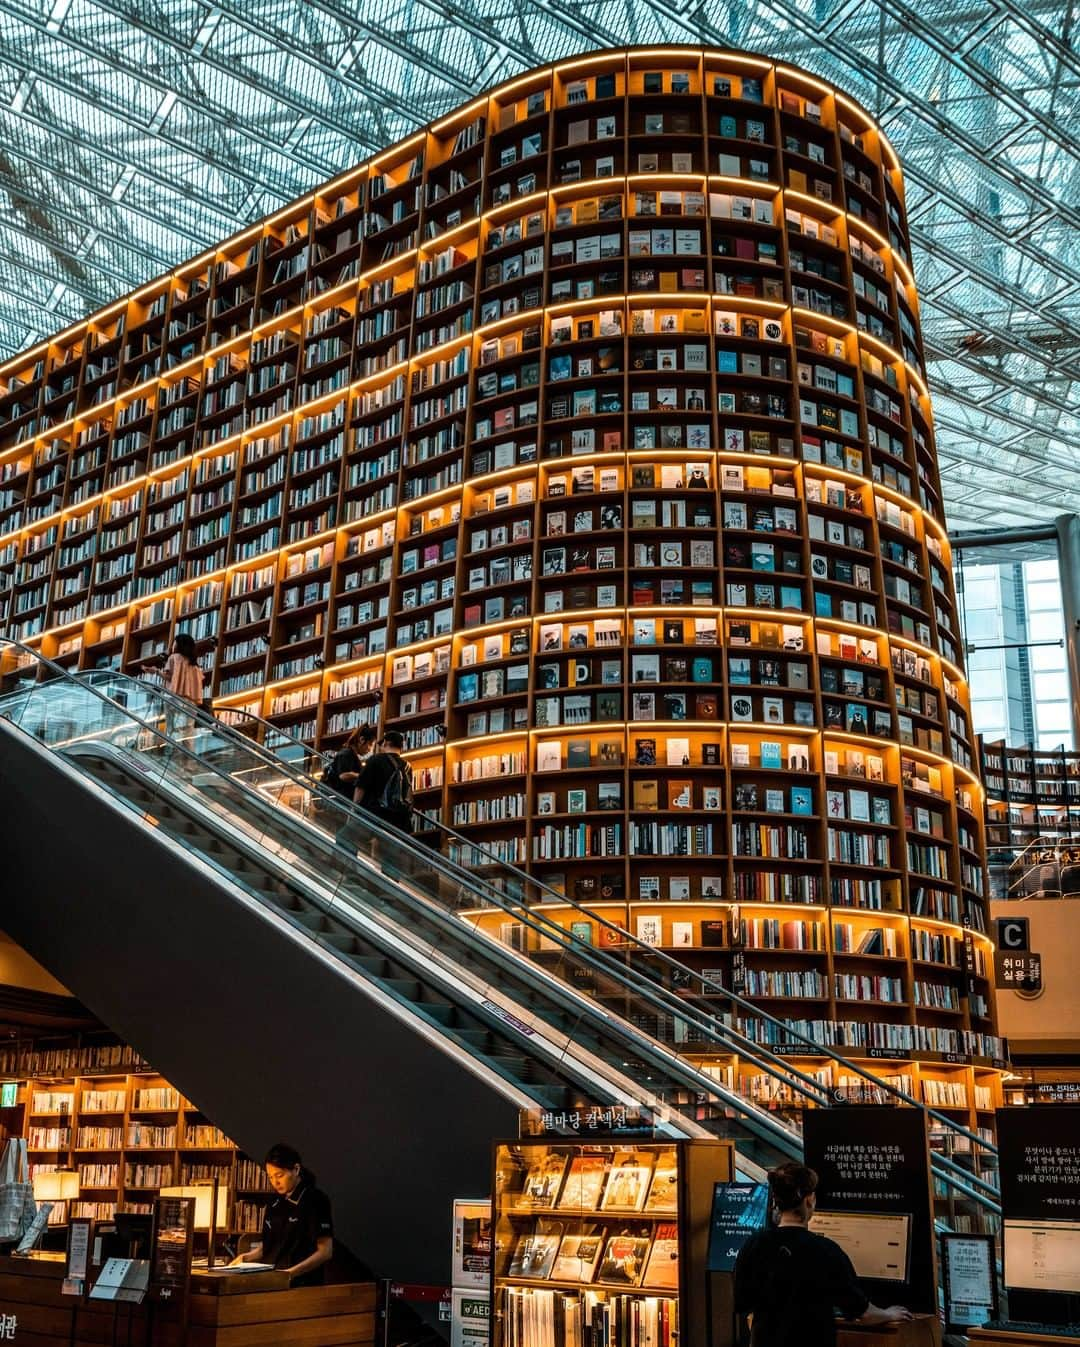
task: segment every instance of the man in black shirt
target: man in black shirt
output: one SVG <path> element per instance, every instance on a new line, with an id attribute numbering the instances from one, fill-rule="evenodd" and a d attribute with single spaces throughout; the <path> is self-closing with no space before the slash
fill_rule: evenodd
<path id="1" fill-rule="evenodd" d="M 850 1259 L 835 1242 L 806 1228 L 816 1205 L 817 1174 L 810 1169 L 790 1161 L 769 1173 L 771 1201 L 780 1214 L 777 1226 L 752 1235 L 739 1253 L 735 1271 L 735 1309 L 739 1313 L 752 1315 L 751 1347 L 836 1347 L 836 1309 L 845 1319 L 867 1325 L 890 1323 L 913 1318 L 902 1305 L 881 1309 L 872 1305 L 858 1284 Z"/>
<path id="2" fill-rule="evenodd" d="M 405 832 L 412 832 L 412 770 L 401 754 L 404 744 L 404 737 L 398 731 L 387 731 L 378 747 L 378 751 L 365 760 L 356 783 L 354 801 L 381 820 Z"/>

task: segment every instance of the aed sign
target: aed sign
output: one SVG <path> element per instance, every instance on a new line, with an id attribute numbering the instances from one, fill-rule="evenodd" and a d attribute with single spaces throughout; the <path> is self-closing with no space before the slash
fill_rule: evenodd
<path id="1" fill-rule="evenodd" d="M 487 1294 L 479 1295 L 474 1291 L 454 1289 L 451 1331 L 451 1347 L 488 1347 L 490 1334 L 490 1304 Z"/>
<path id="2" fill-rule="evenodd" d="M 1025 952 L 1029 950 L 1029 919 L 1025 917 L 996 918 L 997 937 L 996 942 L 998 948 L 1003 951 L 1014 952 Z"/>

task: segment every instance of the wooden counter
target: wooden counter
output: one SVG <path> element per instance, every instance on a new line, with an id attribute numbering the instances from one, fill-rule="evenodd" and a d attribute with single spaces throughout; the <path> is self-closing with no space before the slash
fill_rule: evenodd
<path id="1" fill-rule="evenodd" d="M 16 1316 L 15 1342 L 32 1347 L 101 1347 L 114 1341 L 132 1347 L 371 1347 L 374 1341 L 376 1287 L 371 1283 L 289 1289 L 286 1274 L 276 1272 L 235 1274 L 193 1271 L 187 1333 L 177 1318 L 176 1307 L 147 1304 L 134 1306 L 61 1295 L 64 1258 L 40 1256 L 23 1259 L 0 1257 L 0 1314 Z"/>
<path id="2" fill-rule="evenodd" d="M 841 1324 L 838 1328 L 838 1347 L 941 1347 L 942 1336 L 940 1324 L 935 1316 L 919 1315 L 913 1320 L 890 1325 L 868 1326 Z"/>

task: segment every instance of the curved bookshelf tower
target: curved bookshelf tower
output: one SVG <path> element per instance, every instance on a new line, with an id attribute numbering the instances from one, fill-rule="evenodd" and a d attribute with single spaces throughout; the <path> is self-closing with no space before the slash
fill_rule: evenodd
<path id="1" fill-rule="evenodd" d="M 984 902 L 982 816 L 898 160 L 882 133 L 853 101 L 805 73 L 761 58 L 698 48 L 612 50 L 536 70 L 498 88 L 0 370 L 0 612 L 10 632 L 69 664 L 131 668 L 183 628 L 203 641 L 218 703 L 255 709 L 326 748 L 362 719 L 406 732 L 423 807 L 548 883 L 734 985 L 852 1055 L 887 1059 L 880 1068 L 979 1127 L 1000 1095 Z"/>

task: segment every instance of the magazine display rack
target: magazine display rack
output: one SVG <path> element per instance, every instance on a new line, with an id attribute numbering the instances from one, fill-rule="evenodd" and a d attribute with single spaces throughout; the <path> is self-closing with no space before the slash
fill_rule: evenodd
<path id="1" fill-rule="evenodd" d="M 545 1347 L 549 1343 L 601 1341 L 628 1347 L 651 1343 L 658 1347 L 706 1347 L 712 1340 L 706 1262 L 715 1184 L 735 1178 L 731 1144 L 719 1141 L 585 1141 L 497 1143 L 494 1150 L 494 1214 L 493 1347 Z"/>

